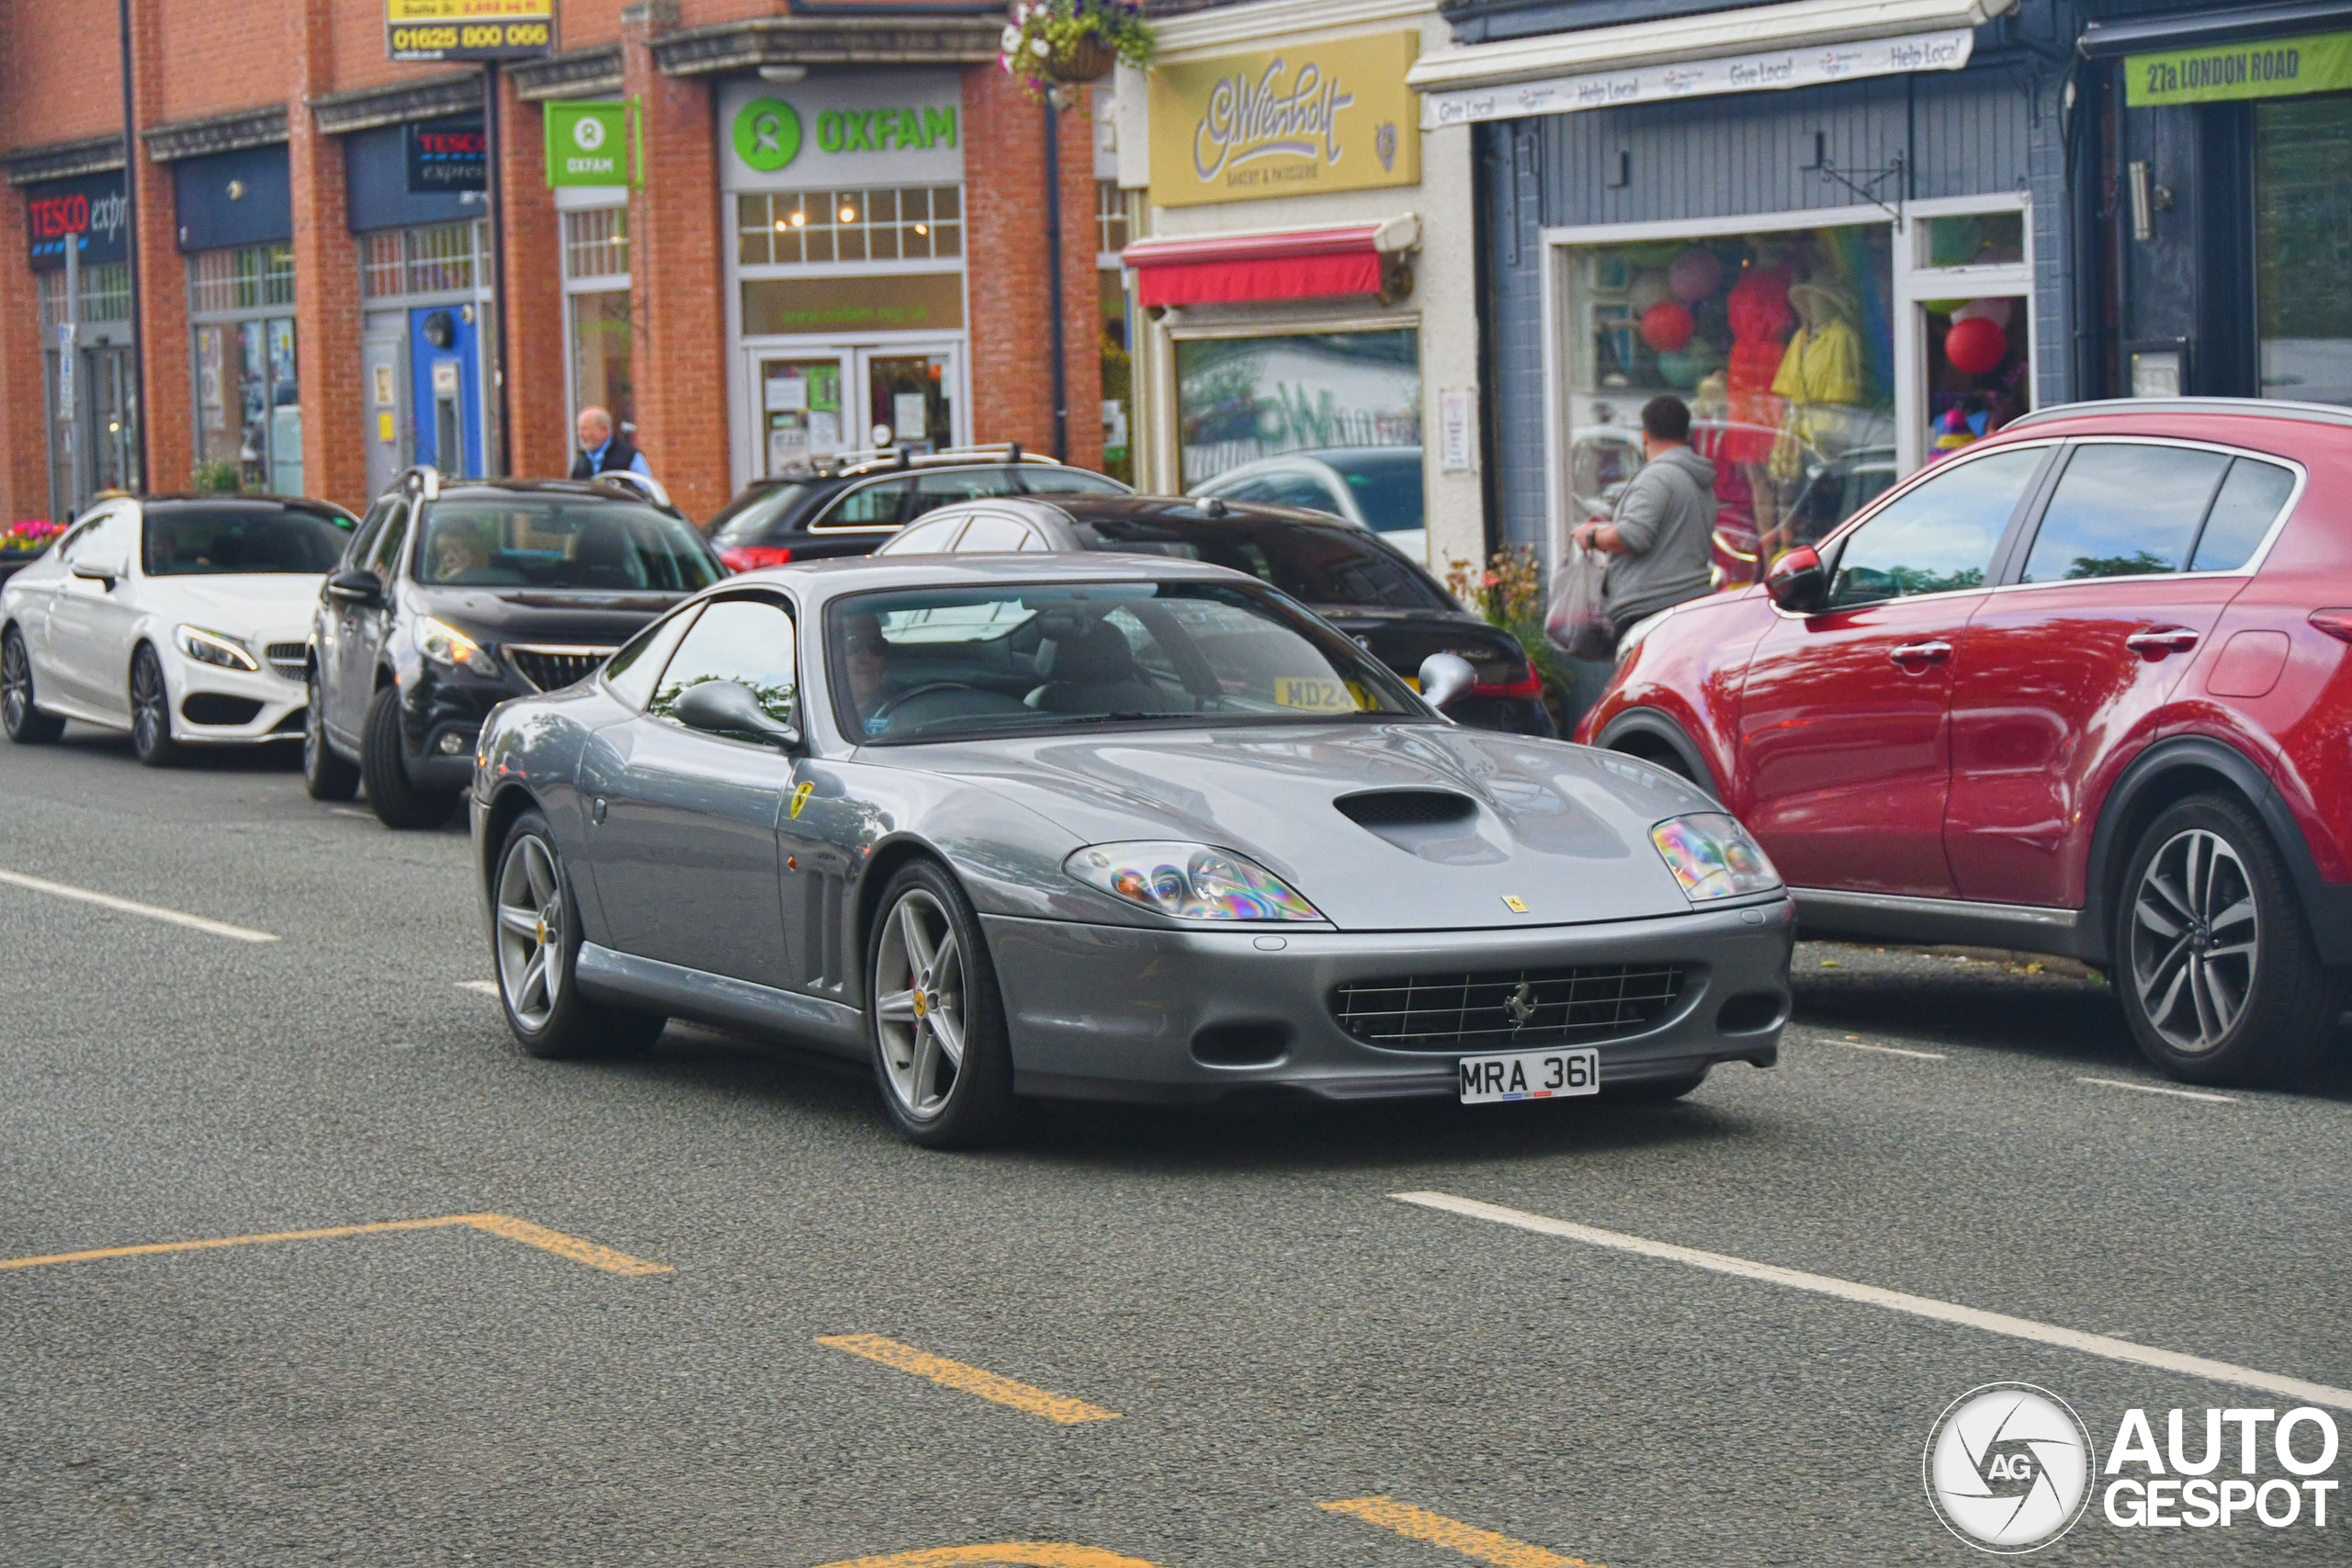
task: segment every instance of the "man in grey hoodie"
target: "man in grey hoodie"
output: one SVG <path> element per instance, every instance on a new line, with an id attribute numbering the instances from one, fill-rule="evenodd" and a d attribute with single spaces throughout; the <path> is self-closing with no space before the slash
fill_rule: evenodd
<path id="1" fill-rule="evenodd" d="M 1614 633 L 1620 637 L 1635 620 L 1711 592 L 1712 536 L 1716 513 L 1714 465 L 1690 448 L 1690 411 L 1681 400 L 1669 394 L 1652 399 L 1642 410 L 1646 464 L 1628 483 L 1618 501 L 1613 522 L 1581 524 L 1571 535 L 1578 543 L 1611 556 L 1604 583 L 1603 604 Z"/>

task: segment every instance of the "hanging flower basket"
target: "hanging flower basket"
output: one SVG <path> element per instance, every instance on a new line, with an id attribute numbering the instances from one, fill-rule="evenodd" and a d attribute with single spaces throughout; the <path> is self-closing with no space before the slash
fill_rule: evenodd
<path id="1" fill-rule="evenodd" d="M 1017 0 L 1001 39 L 1001 66 L 1034 96 L 1044 96 L 1056 88 L 1097 81 L 1122 61 L 1138 69 L 1148 68 L 1155 52 L 1156 34 L 1135 0 Z"/>

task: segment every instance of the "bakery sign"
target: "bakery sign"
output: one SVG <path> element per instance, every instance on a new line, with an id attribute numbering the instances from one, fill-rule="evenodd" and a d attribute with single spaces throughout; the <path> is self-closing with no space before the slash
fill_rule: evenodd
<path id="1" fill-rule="evenodd" d="M 1149 75 L 1150 176 L 1153 204 L 1170 207 L 1419 183 L 1419 105 L 1405 78 L 1419 51 L 1419 31 L 1404 31 L 1158 65 Z"/>

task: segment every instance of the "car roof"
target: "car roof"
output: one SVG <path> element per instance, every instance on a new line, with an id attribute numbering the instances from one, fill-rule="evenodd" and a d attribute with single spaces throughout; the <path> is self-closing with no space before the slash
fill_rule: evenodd
<path id="1" fill-rule="evenodd" d="M 927 587 L 976 587 L 1071 582 L 1204 581 L 1265 586 L 1254 577 L 1216 565 L 1173 558 L 1090 553 L 1033 553 L 1025 554 L 868 556 L 839 558 L 760 569 L 728 579 L 708 592 L 721 592 L 731 587 L 765 582 L 792 585 L 811 599 L 820 601 L 876 589 Z"/>
<path id="2" fill-rule="evenodd" d="M 2162 420 L 2205 417 L 2250 418 L 2352 428 L 2352 409 L 2335 405 L 2281 400 L 2209 397 L 2122 399 L 2070 402 L 2037 410 L 2004 424 L 2001 433 L 2065 423 L 2105 421 L 2142 427 L 2152 418 Z"/>
<path id="3" fill-rule="evenodd" d="M 264 492 L 226 491 L 200 492 L 169 492 L 111 499 L 130 499 L 143 509 L 166 511 L 193 506 L 238 505 L 309 512 L 347 519 L 352 515 L 337 503 L 321 499 Z"/>
<path id="4" fill-rule="evenodd" d="M 574 480 L 567 479 L 453 479 L 444 477 L 439 483 L 438 499 L 442 501 L 468 495 L 553 494 L 653 506 L 650 498 L 641 492 L 588 480 Z"/>
<path id="5" fill-rule="evenodd" d="M 963 500 L 949 503 L 956 509 L 983 508 L 1040 509 L 1079 525 L 1106 520 L 1173 521 L 1192 525 L 1242 526 L 1276 523 L 1341 531 L 1352 537 L 1367 532 L 1359 525 L 1323 512 L 1256 502 L 1221 502 L 1217 510 L 1209 510 L 1202 498 L 1090 492 L 1045 496 L 1033 495 Z"/>

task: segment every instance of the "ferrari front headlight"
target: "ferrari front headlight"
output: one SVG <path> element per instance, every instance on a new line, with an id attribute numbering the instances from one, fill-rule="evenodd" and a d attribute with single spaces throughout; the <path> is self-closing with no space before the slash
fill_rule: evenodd
<path id="1" fill-rule="evenodd" d="M 1178 919 L 1241 921 L 1317 921 L 1324 919 L 1307 900 L 1266 869 L 1243 855 L 1212 846 L 1188 842 L 1136 841 L 1088 846 L 1074 852 L 1065 861 L 1065 870 L 1079 881 L 1152 911 Z"/>
<path id="2" fill-rule="evenodd" d="M 1694 903 L 1773 891 L 1781 886 L 1781 880 L 1762 849 L 1735 818 L 1724 813 L 1699 813 L 1666 819 L 1651 829 L 1652 840 L 1688 898 Z"/>
<path id="3" fill-rule="evenodd" d="M 240 640 L 223 634 L 191 626 L 183 625 L 175 628 L 175 641 L 181 651 L 194 660 L 217 667 L 257 673 L 259 665 L 244 644 Z"/>
<path id="4" fill-rule="evenodd" d="M 429 660 L 452 668 L 461 668 L 481 676 L 496 677 L 501 671 L 495 659 L 467 635 L 447 623 L 426 615 L 417 621 L 414 633 L 417 650 Z"/>

